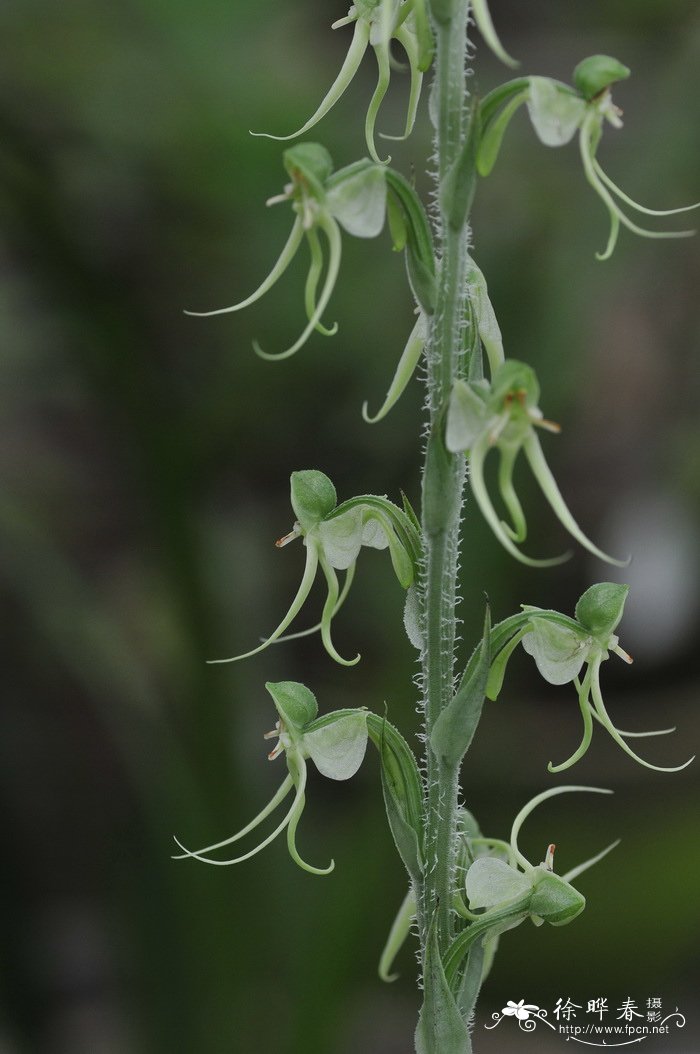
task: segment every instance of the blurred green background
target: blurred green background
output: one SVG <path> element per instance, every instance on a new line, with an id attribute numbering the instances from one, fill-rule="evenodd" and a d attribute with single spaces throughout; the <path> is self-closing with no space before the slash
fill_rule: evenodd
<path id="1" fill-rule="evenodd" d="M 250 350 L 253 336 L 270 349 L 285 347 L 301 328 L 303 264 L 249 312 L 206 321 L 186 318 L 181 309 L 217 307 L 241 298 L 266 274 L 289 230 L 289 212 L 263 205 L 284 183 L 280 144 L 248 136 L 248 128 L 286 133 L 312 112 L 340 65 L 350 32 L 328 30 L 344 3 L 180 0 L 25 0 L 0 6 L 0 423 L 0 576 L 4 613 L 0 767 L 4 833 L 0 1047 L 1 1054 L 248 1054 L 409 1053 L 417 1006 L 412 952 L 401 954 L 401 980 L 389 989 L 376 979 L 376 961 L 405 883 L 385 826 L 374 755 L 348 787 L 313 776 L 299 841 L 312 860 L 336 859 L 336 872 L 323 881 L 297 871 L 280 842 L 238 869 L 217 869 L 170 861 L 174 831 L 192 846 L 223 838 L 257 812 L 281 777 L 260 736 L 274 723 L 264 680 L 301 679 L 316 691 L 322 709 L 383 703 L 409 738 L 417 729 L 414 652 L 402 633 L 400 592 L 382 555 L 368 552 L 336 632 L 341 650 L 364 654 L 352 671 L 334 666 L 314 638 L 274 648 L 242 665 L 207 667 L 205 659 L 245 650 L 276 623 L 299 580 L 302 551 L 271 544 L 291 526 L 287 479 L 294 468 L 320 467 L 333 477 L 341 497 L 371 491 L 419 498 L 421 388 L 415 381 L 385 423 L 364 426 L 359 406 L 382 398 L 412 320 L 402 262 L 387 240 L 345 242 L 342 275 L 328 317 L 341 325 L 332 341 L 317 336 L 289 363 L 263 363 Z M 635 556 L 623 578 L 633 586 L 620 636 L 636 664 L 606 664 L 606 702 L 623 728 L 678 726 L 678 735 L 640 744 L 659 764 L 683 762 L 698 742 L 700 467 L 697 240 L 649 242 L 624 233 L 612 262 L 594 260 L 606 237 L 605 211 L 583 181 L 575 145 L 555 152 L 539 146 L 524 114 L 515 120 L 496 171 L 480 188 L 473 219 L 476 257 L 485 271 L 510 354 L 537 366 L 545 415 L 564 423 L 563 437 L 544 441 L 563 491 L 587 532 L 607 550 Z M 615 787 L 614 799 L 558 798 L 531 820 L 523 847 L 535 859 L 553 839 L 564 870 L 620 835 L 621 848 L 580 882 L 589 908 L 569 929 L 522 927 L 505 938 L 479 1013 L 477 1051 L 547 1050 L 548 1037 L 482 1029 L 492 1010 L 521 997 L 551 1010 L 557 998 L 661 999 L 689 1015 L 687 1028 L 650 1050 L 700 1050 L 697 962 L 700 864 L 698 766 L 674 776 L 643 771 L 598 730 L 573 781 Z M 600 158 L 612 176 L 641 201 L 667 208 L 699 197 L 700 18 L 695 0 L 592 3 L 492 1 L 503 42 L 528 71 L 569 79 L 573 64 L 594 51 L 614 54 L 634 69 L 614 95 L 625 111 L 625 132 L 606 131 Z M 550 782 L 545 763 L 566 757 L 578 740 L 580 719 L 572 691 L 545 685 L 525 655 L 515 659 L 503 700 L 488 707 L 464 776 L 466 799 L 488 833 L 506 837 L 515 810 Z M 619 576 L 579 552 L 566 567 L 536 573 L 510 562 L 469 506 L 463 563 L 465 656 L 476 639 L 486 589 L 498 619 L 527 602 L 569 610 L 589 582 Z M 346 98 L 314 133 L 341 166 L 363 154 L 362 119 L 375 75 L 369 57 Z M 416 135 L 393 150 L 394 164 L 428 189 L 429 126 L 424 101 Z M 566 540 L 523 473 L 521 480 L 538 553 L 560 552 Z M 402 122 L 407 83 L 397 75 L 378 126 L 393 133 Z M 487 91 L 507 75 L 480 47 L 479 89 Z"/>

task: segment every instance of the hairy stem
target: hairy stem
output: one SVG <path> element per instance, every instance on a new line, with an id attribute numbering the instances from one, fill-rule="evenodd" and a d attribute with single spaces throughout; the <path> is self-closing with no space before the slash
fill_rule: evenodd
<path id="1" fill-rule="evenodd" d="M 437 52 L 435 86 L 438 123 L 436 135 L 438 167 L 439 241 L 440 262 L 437 306 L 427 344 L 430 423 L 423 477 L 423 525 L 425 560 L 422 590 L 425 633 L 425 644 L 422 658 L 426 743 L 427 811 L 425 819 L 425 873 L 419 898 L 419 923 L 424 959 L 427 933 L 433 913 L 437 912 L 438 944 L 443 953 L 453 935 L 452 891 L 454 880 L 458 786 L 458 768 L 440 763 L 430 748 L 430 736 L 438 716 L 453 697 L 456 626 L 455 612 L 461 506 L 465 472 L 463 456 L 447 453 L 442 437 L 444 410 L 459 366 L 465 308 L 468 231 L 468 218 L 456 227 L 446 196 L 447 180 L 466 140 L 469 116 L 465 74 L 468 0 L 454 0 L 451 17 L 436 24 Z"/>

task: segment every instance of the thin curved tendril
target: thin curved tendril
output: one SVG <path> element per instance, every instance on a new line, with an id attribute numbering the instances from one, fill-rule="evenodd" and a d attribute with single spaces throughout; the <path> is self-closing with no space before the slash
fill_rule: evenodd
<path id="1" fill-rule="evenodd" d="M 388 88 L 390 79 L 390 68 L 388 50 L 388 46 L 381 44 L 374 46 L 378 69 L 378 77 L 376 86 L 368 107 L 365 122 L 365 135 L 367 148 L 372 159 L 379 164 L 388 164 L 391 160 L 391 155 L 383 160 L 378 155 L 374 141 L 374 132 L 377 115 L 380 107 Z"/>
<path id="2" fill-rule="evenodd" d="M 629 564 L 630 558 L 623 561 L 611 557 L 594 545 L 584 534 L 568 509 L 544 456 L 538 436 L 532 431 L 524 440 L 523 448 L 535 478 L 554 513 L 570 535 L 589 551 L 601 559 L 616 566 L 624 567 Z"/>
<path id="3" fill-rule="evenodd" d="M 670 734 L 677 731 L 677 727 L 673 726 L 662 730 L 642 731 L 624 731 L 618 728 L 617 730 L 620 735 L 626 738 L 644 738 Z M 604 723 L 595 709 L 589 705 L 593 718 L 604 727 Z"/>
<path id="4" fill-rule="evenodd" d="M 527 526 L 522 507 L 513 485 L 513 468 L 520 448 L 514 444 L 500 448 L 499 479 L 499 489 L 504 503 L 513 522 L 513 527 L 501 520 L 504 529 L 513 542 L 518 543 L 525 542 L 527 535 Z"/>
<path id="5" fill-rule="evenodd" d="M 511 866 L 515 866 L 516 860 L 510 843 L 505 840 L 485 837 L 468 839 L 471 845 L 482 845 L 506 851 L 508 855 L 508 861 Z"/>
<path id="6" fill-rule="evenodd" d="M 383 419 L 398 401 L 414 373 L 425 345 L 425 318 L 421 315 L 416 322 L 400 358 L 398 365 L 385 399 L 379 411 L 373 417 L 368 414 L 368 401 L 363 402 L 362 413 L 365 422 L 372 424 L 376 423 Z"/>
<path id="7" fill-rule="evenodd" d="M 589 665 L 583 681 L 578 690 L 578 700 L 583 720 L 584 729 L 581 743 L 574 753 L 565 761 L 557 765 L 548 764 L 548 772 L 557 773 L 574 765 L 588 750 L 592 736 L 593 723 L 589 701 L 591 672 Z"/>
<path id="8" fill-rule="evenodd" d="M 304 134 L 322 119 L 342 96 L 356 74 L 369 42 L 370 28 L 366 20 L 362 19 L 356 21 L 352 40 L 345 59 L 336 79 L 314 114 L 296 131 L 288 135 L 282 136 L 261 132 L 250 132 L 251 135 L 270 138 L 280 141 L 290 140 Z"/>
<path id="9" fill-rule="evenodd" d="M 344 581 L 343 586 L 332 614 L 333 619 L 335 617 L 343 605 L 350 591 L 356 568 L 356 563 L 352 563 L 347 570 Z M 284 635 L 276 639 L 273 644 L 278 644 L 293 640 L 302 638 L 313 635 L 321 630 L 321 621 L 317 624 L 302 631 Z"/>
<path id="10" fill-rule="evenodd" d="M 523 554 L 513 543 L 503 529 L 501 522 L 492 504 L 485 485 L 483 475 L 483 463 L 490 444 L 489 436 L 485 436 L 474 445 L 471 451 L 469 462 L 469 477 L 474 497 L 488 523 L 496 537 L 508 552 L 518 560 L 528 566 L 539 567 L 546 567 L 555 566 L 565 561 L 569 556 L 568 552 L 562 556 L 548 559 L 534 559 Z"/>
<path id="11" fill-rule="evenodd" d="M 245 653 L 230 658 L 215 660 L 208 660 L 208 664 L 220 664 L 238 661 L 255 655 L 265 649 L 284 633 L 285 629 L 289 626 L 300 610 L 309 594 L 315 578 L 318 564 L 318 551 L 315 545 L 311 544 L 306 546 L 306 558 L 304 572 L 299 588 L 284 619 L 268 638 L 257 647 Z"/>
<path id="12" fill-rule="evenodd" d="M 398 979 L 399 974 L 390 972 L 396 956 L 405 942 L 410 932 L 413 919 L 416 913 L 416 899 L 414 890 L 410 887 L 394 919 L 384 948 L 381 955 L 378 967 L 378 975 L 383 982 L 390 983 Z"/>
<path id="13" fill-rule="evenodd" d="M 519 850 L 517 841 L 517 837 L 524 821 L 538 805 L 552 797 L 569 792 L 586 792 L 606 794 L 613 794 L 611 790 L 580 785 L 568 785 L 549 789 L 536 796 L 522 808 L 515 818 L 511 830 L 510 842 L 515 858 L 527 873 L 532 870 L 532 866 Z"/>
<path id="14" fill-rule="evenodd" d="M 306 233 L 311 258 L 305 286 L 305 307 L 308 320 L 314 316 L 316 308 L 316 293 L 323 266 L 323 256 L 320 241 L 316 229 L 312 226 Z M 326 327 L 319 321 L 315 328 L 317 332 L 329 337 L 335 335 L 338 329 L 337 321 L 330 327 Z"/>
<path id="15" fill-rule="evenodd" d="M 255 291 L 244 300 L 228 307 L 205 312 L 185 311 L 186 315 L 194 317 L 209 317 L 238 311 L 250 305 L 259 299 L 276 283 L 286 270 L 294 257 L 301 243 L 304 232 L 302 217 L 298 216 L 295 221 L 288 239 L 273 268 L 267 277 Z"/>
<path id="16" fill-rule="evenodd" d="M 340 230 L 334 219 L 326 213 L 321 213 L 317 222 L 328 238 L 329 246 L 329 262 L 326 278 L 320 298 L 313 315 L 299 338 L 291 347 L 280 353 L 269 353 L 264 351 L 256 341 L 253 348 L 261 358 L 270 361 L 282 360 L 291 357 L 304 345 L 318 324 L 332 294 L 337 278 L 340 265 L 342 249 Z"/>
<path id="17" fill-rule="evenodd" d="M 636 235 L 651 239 L 680 238 L 692 236 L 695 231 L 669 231 L 663 232 L 651 231 L 636 224 L 625 214 L 611 195 L 599 176 L 597 171 L 592 143 L 592 137 L 594 130 L 592 122 L 596 120 L 596 115 L 591 115 L 583 121 L 579 135 L 580 152 L 587 180 L 607 208 L 611 222 L 611 229 L 606 249 L 602 253 L 596 253 L 596 257 L 601 261 L 610 258 L 616 244 L 620 223 Z"/>
<path id="18" fill-rule="evenodd" d="M 297 850 L 295 838 L 297 827 L 305 805 L 305 797 L 304 793 L 307 773 L 306 764 L 303 758 L 299 758 L 300 774 L 299 782 L 297 786 L 297 794 L 290 814 L 287 832 L 287 843 L 289 854 L 297 865 L 309 873 L 317 875 L 326 875 L 333 871 L 335 865 L 333 859 L 328 867 L 324 869 L 315 867 L 304 861 Z M 296 767 L 297 759 L 293 759 L 292 764 Z"/>
<path id="19" fill-rule="evenodd" d="M 585 861 L 573 868 L 565 874 L 561 876 L 564 881 L 571 882 L 577 878 L 581 874 L 599 862 L 621 843 L 621 839 L 617 839 L 593 857 Z"/>
<path id="20" fill-rule="evenodd" d="M 229 860 L 216 860 L 200 855 L 208 850 L 189 851 L 176 839 L 177 844 L 183 849 L 186 856 L 214 866 L 230 866 L 244 861 L 256 855 L 276 838 L 290 822 L 298 806 L 299 800 L 303 801 L 306 778 L 306 765 L 302 762 L 301 778 L 296 785 L 296 791 L 294 799 L 290 808 L 283 819 L 271 834 L 252 850 L 242 856 Z"/>
<path id="21" fill-rule="evenodd" d="M 360 653 L 353 660 L 346 660 L 338 653 L 333 644 L 331 636 L 331 624 L 338 600 L 338 581 L 335 571 L 328 562 L 322 549 L 319 554 L 320 563 L 328 585 L 328 595 L 323 609 L 321 621 L 321 630 L 323 645 L 330 656 L 338 663 L 345 666 L 354 666 L 360 659 Z"/>
<path id="22" fill-rule="evenodd" d="M 700 202 L 688 206 L 664 210 L 655 210 L 643 206 L 630 197 L 618 187 L 605 171 L 594 156 L 592 162 L 594 168 L 597 175 L 602 182 L 626 204 L 643 214 L 660 217 L 688 212 L 700 207 Z"/>
<path id="23" fill-rule="evenodd" d="M 412 133 L 416 118 L 422 87 L 423 74 L 418 67 L 419 56 L 417 43 L 415 39 L 405 26 L 401 26 L 394 33 L 394 37 L 403 47 L 409 60 L 410 78 L 410 87 L 405 126 L 403 134 L 397 136 L 380 133 L 382 138 L 393 141 L 402 141 L 407 139 Z"/>
<path id="24" fill-rule="evenodd" d="M 222 841 L 197 850 L 197 854 L 208 853 L 224 847 L 242 838 L 260 824 L 284 799 L 292 789 L 293 783 L 292 777 L 288 774 L 271 800 L 252 821 L 234 835 Z M 183 854 L 178 854 L 171 857 L 173 859 L 184 859 L 192 855 L 187 849 Z M 177 837 L 175 841 L 182 847 Z"/>
<path id="25" fill-rule="evenodd" d="M 486 0 L 472 0 L 473 13 L 478 28 L 485 42 L 492 52 L 506 65 L 512 68 L 516 67 L 520 64 L 508 54 L 503 47 L 497 35 Z"/>
<path id="26" fill-rule="evenodd" d="M 643 766 L 655 771 L 672 772 L 679 771 L 685 768 L 694 760 L 695 755 L 683 764 L 676 766 L 657 766 L 645 760 L 634 752 L 613 723 L 605 707 L 600 687 L 599 677 L 600 659 L 593 661 L 591 684 L 593 704 L 604 726 L 615 741 L 628 755 Z"/>

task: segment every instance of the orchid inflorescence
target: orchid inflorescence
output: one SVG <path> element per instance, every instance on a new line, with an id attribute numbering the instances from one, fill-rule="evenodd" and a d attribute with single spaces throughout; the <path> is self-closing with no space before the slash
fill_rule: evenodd
<path id="1" fill-rule="evenodd" d="M 616 245 L 621 224 L 639 236 L 653 239 L 688 237 L 695 231 L 655 231 L 640 226 L 630 219 L 619 202 L 640 213 L 651 216 L 666 216 L 683 213 L 699 207 L 700 203 L 668 210 L 656 210 L 640 205 L 618 187 L 602 168 L 596 156 L 606 122 L 616 129 L 622 128 L 622 112 L 612 101 L 611 86 L 630 76 L 630 69 L 611 56 L 593 55 L 579 63 L 573 73 L 574 88 L 548 77 L 533 76 L 517 79 L 497 89 L 483 100 L 481 111 L 483 128 L 477 163 L 480 175 L 487 176 L 495 164 L 506 128 L 520 106 L 526 103 L 536 135 L 545 146 L 556 147 L 567 145 L 578 132 L 579 147 L 585 178 L 606 207 L 610 220 L 610 232 L 604 252 L 596 254 L 598 259 L 605 260 L 611 256 Z"/>
<path id="2" fill-rule="evenodd" d="M 214 663 L 233 662 L 256 655 L 280 639 L 302 608 L 311 591 L 319 565 L 326 580 L 327 596 L 319 624 L 299 634 L 306 635 L 320 631 L 324 647 L 333 659 L 343 665 L 353 665 L 360 660 L 359 654 L 352 660 L 345 659 L 337 652 L 331 637 L 332 621 L 347 597 L 354 577 L 356 563 L 362 548 L 388 549 L 396 577 L 404 590 L 412 590 L 421 546 L 415 514 L 405 498 L 403 510 L 383 496 L 362 495 L 338 504 L 335 486 L 324 473 L 316 470 L 304 470 L 291 474 L 291 504 L 296 517 L 292 530 L 275 543 L 281 549 L 301 537 L 306 550 L 305 568 L 299 588 L 284 618 L 274 631 L 256 648 L 230 658 L 210 661 Z M 344 570 L 346 577 L 341 591 L 336 570 Z"/>

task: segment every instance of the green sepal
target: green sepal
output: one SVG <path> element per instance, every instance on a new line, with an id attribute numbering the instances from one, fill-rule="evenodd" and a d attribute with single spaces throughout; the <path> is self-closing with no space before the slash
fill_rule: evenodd
<path id="1" fill-rule="evenodd" d="M 337 499 L 336 491 L 332 482 L 323 472 L 316 470 L 304 470 L 293 472 L 290 477 L 291 493 L 291 504 L 296 517 L 304 533 L 315 526 L 332 512 L 336 505 Z"/>
<path id="2" fill-rule="evenodd" d="M 582 60 L 575 68 L 573 74 L 573 83 L 588 102 L 611 85 L 630 76 L 630 69 L 611 56 L 601 55 L 594 55 Z"/>
<path id="3" fill-rule="evenodd" d="M 586 905 L 586 898 L 568 882 L 556 874 L 545 872 L 536 867 L 535 871 L 542 871 L 541 877 L 536 880 L 530 905 L 530 911 L 532 915 L 542 918 L 551 925 L 556 926 L 566 925 L 580 915 Z"/>
<path id="4" fill-rule="evenodd" d="M 392 247 L 395 252 L 402 252 L 406 247 L 408 236 L 408 230 L 403 211 L 397 199 L 394 195 L 390 194 L 387 198 L 387 217 L 389 229 L 392 241 Z"/>
<path id="5" fill-rule="evenodd" d="M 569 89 L 564 88 L 551 78 L 531 76 L 528 109 L 531 121 L 538 137 L 543 144 L 550 147 L 559 147 L 569 143 L 582 123 L 587 111 L 586 103 Z"/>
<path id="6" fill-rule="evenodd" d="M 266 682 L 265 686 L 272 698 L 279 715 L 287 729 L 293 732 L 302 730 L 315 719 L 318 713 L 318 705 L 315 695 L 304 685 L 298 682 L 285 681 L 281 682 Z"/>
<path id="7" fill-rule="evenodd" d="M 449 531 L 459 516 L 459 498 L 453 494 L 452 478 L 455 468 L 455 455 L 449 453 L 443 440 L 443 413 L 437 423 L 436 430 L 432 432 L 427 441 L 426 462 L 423 478 L 422 506 L 424 511 L 425 529 L 430 536 Z"/>
<path id="8" fill-rule="evenodd" d="M 518 925 L 528 917 L 531 892 L 524 897 L 501 908 L 495 908 L 487 912 L 458 935 L 447 950 L 444 959 L 445 976 L 451 987 L 456 986 L 461 965 L 471 948 L 477 940 L 490 939 Z"/>
<path id="9" fill-rule="evenodd" d="M 406 244 L 406 263 L 409 280 L 414 295 L 419 305 L 427 315 L 434 314 L 436 299 L 435 259 L 432 235 L 428 219 L 422 204 L 415 191 L 403 176 L 389 168 L 384 171 L 388 187 L 401 208 L 407 233 Z"/>
<path id="10" fill-rule="evenodd" d="M 491 660 L 490 647 L 490 610 L 487 604 L 482 638 L 477 661 L 469 678 L 459 689 L 450 702 L 440 714 L 433 727 L 430 739 L 431 748 L 436 756 L 449 766 L 457 766 L 469 748 L 480 718 L 484 701 Z"/>
<path id="11" fill-rule="evenodd" d="M 607 638 L 614 632 L 622 617 L 625 603 L 629 590 L 629 585 L 606 582 L 595 584 L 585 591 L 577 602 L 575 610 L 576 619 L 584 628 L 598 638 Z"/>
<path id="12" fill-rule="evenodd" d="M 498 86 L 481 99 L 480 107 L 482 130 L 482 137 L 487 132 L 489 125 L 495 118 L 501 106 L 521 92 L 527 90 L 529 83 L 529 77 L 519 77 Z"/>
<path id="13" fill-rule="evenodd" d="M 368 510 L 375 511 L 390 521 L 396 539 L 408 555 L 412 565 L 412 573 L 404 588 L 411 583 L 417 574 L 418 564 L 422 556 L 422 545 L 420 531 L 406 513 L 386 497 L 375 495 L 360 495 L 342 502 L 334 511 L 328 522 L 352 509 L 360 508 L 365 514 Z M 394 567 L 401 582 L 401 576 L 395 562 Z M 393 540 L 387 535 L 387 541 L 391 547 Z M 400 567 L 405 567 L 403 560 L 399 557 Z M 392 553 L 392 560 L 399 554 Z"/>
<path id="14" fill-rule="evenodd" d="M 305 751 L 314 763 L 321 774 L 333 780 L 342 781 L 349 779 L 358 771 L 364 759 L 368 736 L 366 711 L 357 711 L 356 713 L 344 715 L 312 731 L 305 731 L 303 745 Z"/>
<path id="15" fill-rule="evenodd" d="M 324 146 L 316 143 L 301 143 L 287 149 L 283 153 L 283 163 L 293 183 L 302 185 L 313 191 L 313 196 L 319 200 L 324 200 L 324 187 L 333 170 L 333 162 L 330 154 Z"/>
<path id="16" fill-rule="evenodd" d="M 376 237 L 382 230 L 386 213 L 386 184 L 384 167 L 368 160 L 364 159 L 340 170 L 329 179 L 326 189 L 326 205 L 331 213 L 348 233 L 356 237 L 369 238 Z"/>
<path id="17" fill-rule="evenodd" d="M 476 187 L 477 177 L 476 159 L 479 148 L 481 133 L 478 105 L 475 95 L 471 101 L 468 120 L 468 134 L 458 156 L 447 173 L 441 187 L 441 205 L 451 228 L 456 231 L 462 230 L 470 211 Z"/>
<path id="18" fill-rule="evenodd" d="M 447 981 L 439 949 L 436 911 L 431 919 L 426 939 L 424 970 L 424 998 L 415 1035 L 416 1054 L 466 1054 L 471 1048 L 467 1026 L 461 1015 L 454 996 Z"/>

